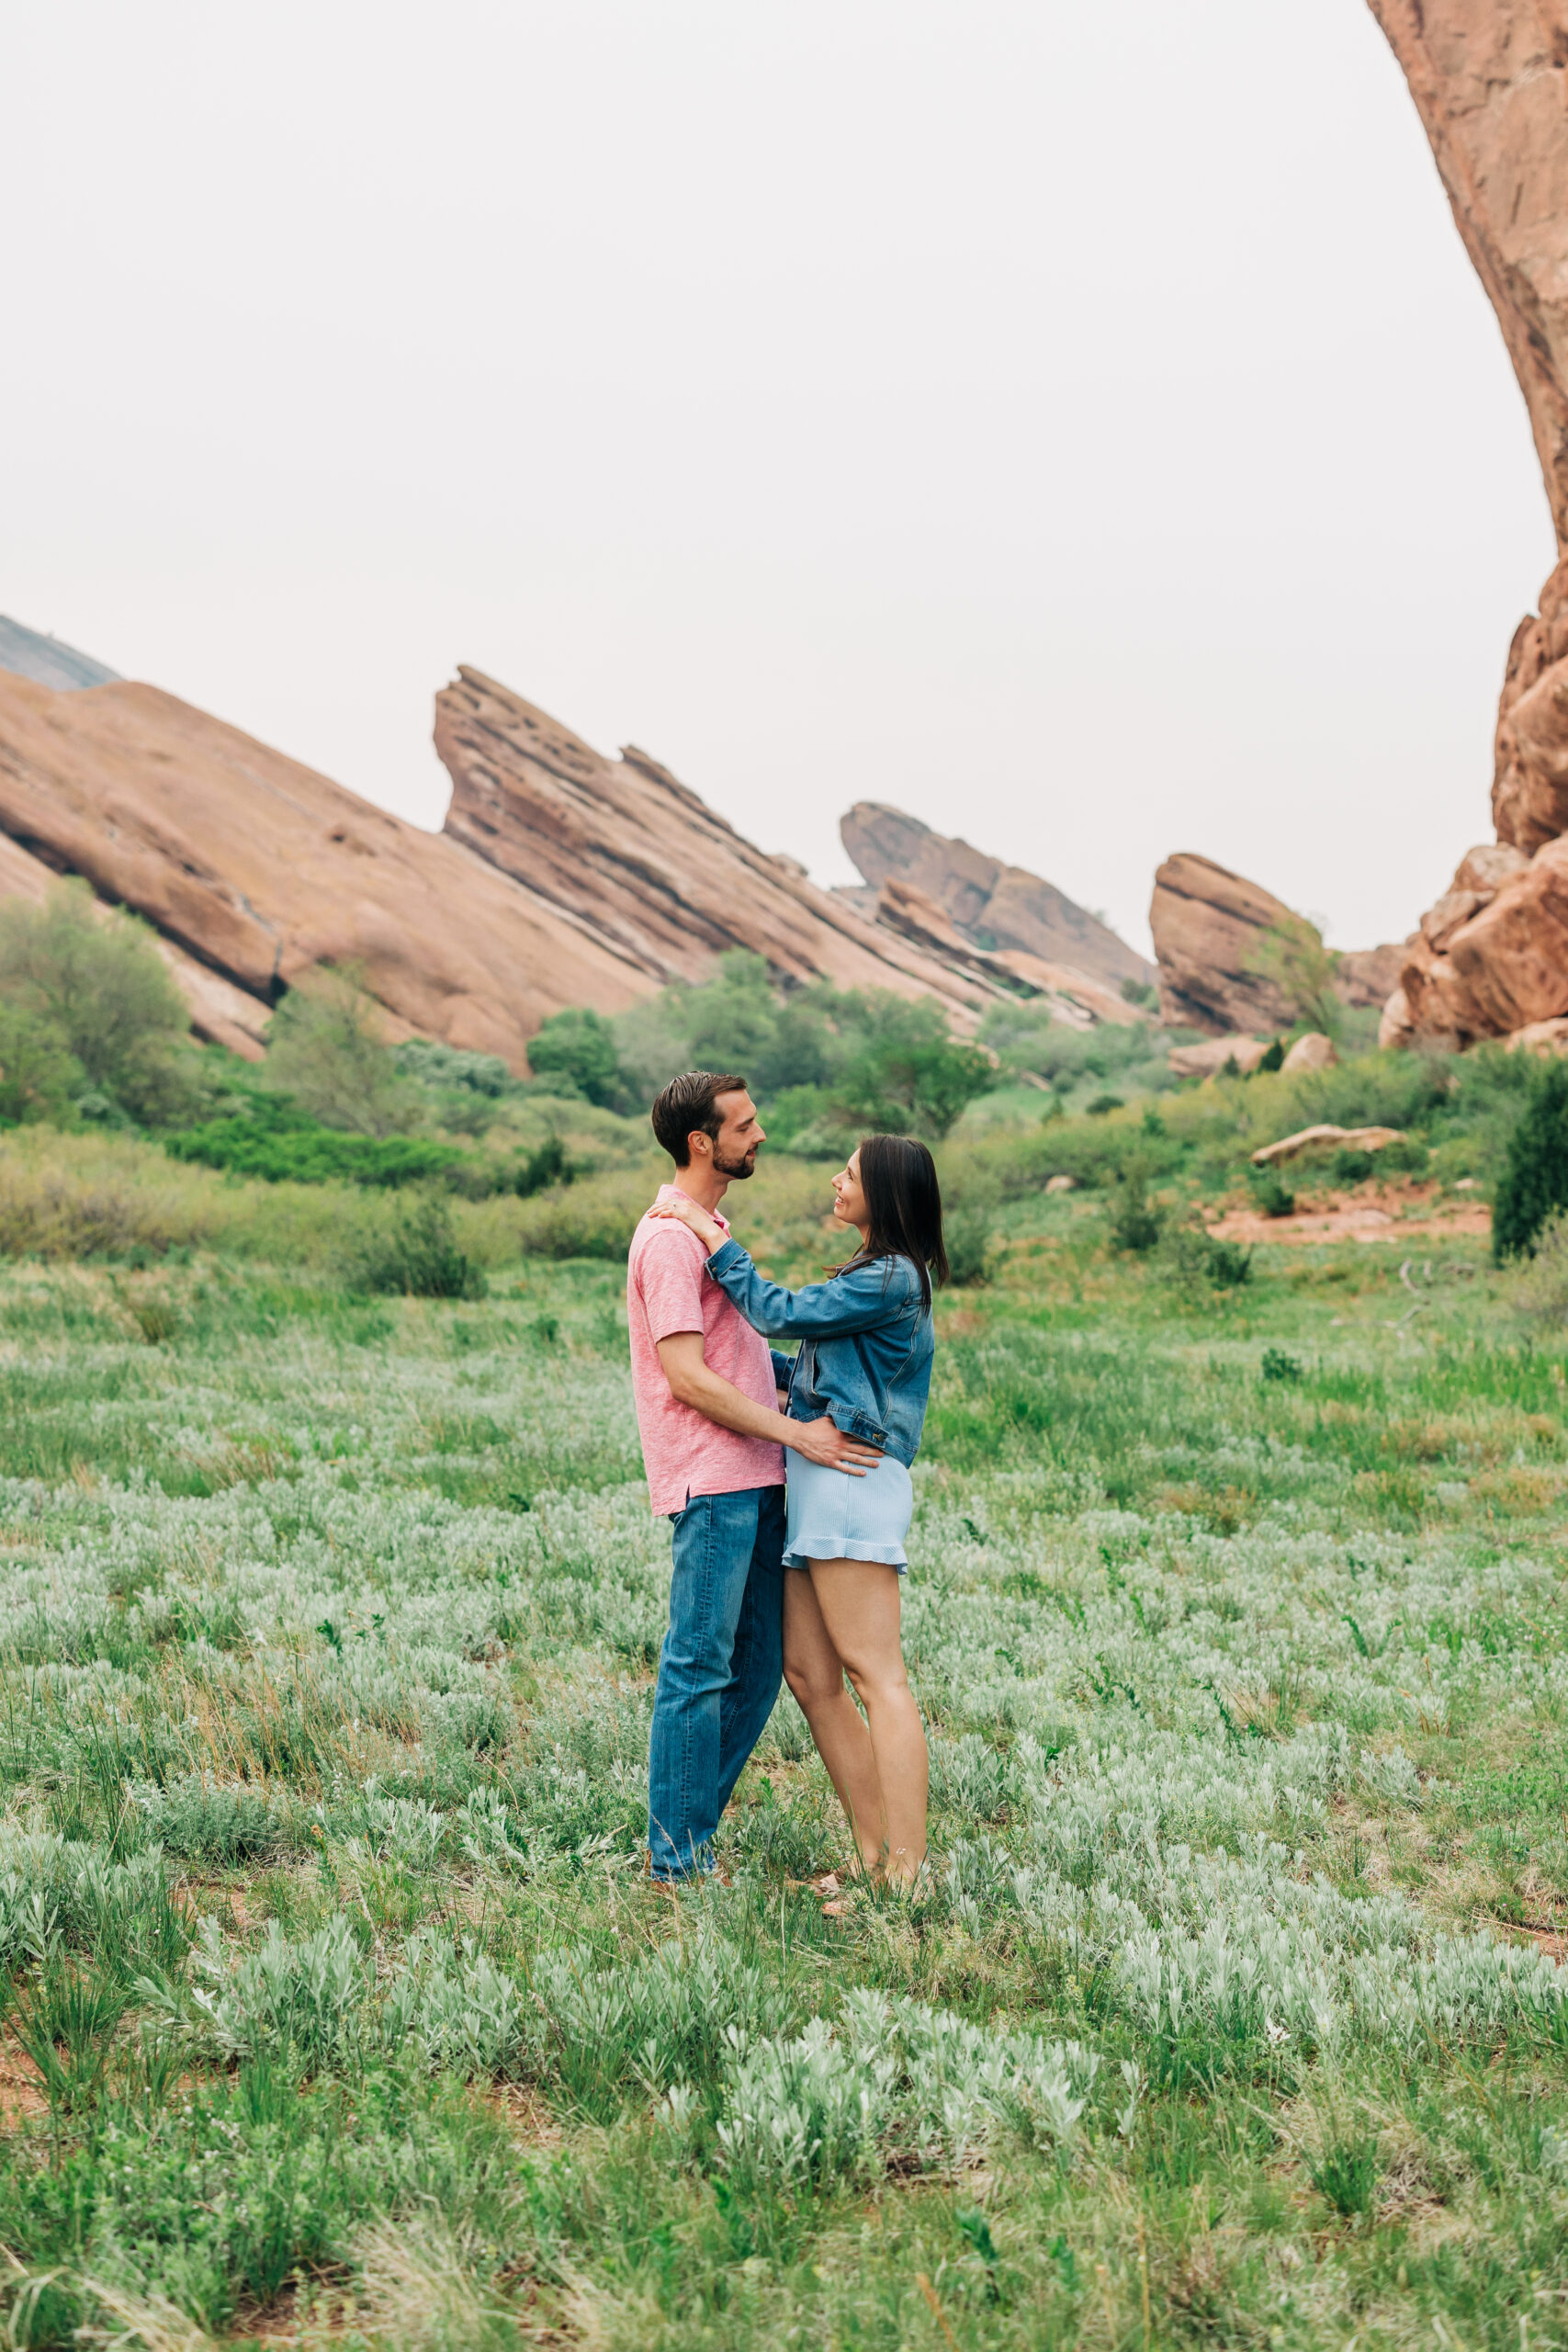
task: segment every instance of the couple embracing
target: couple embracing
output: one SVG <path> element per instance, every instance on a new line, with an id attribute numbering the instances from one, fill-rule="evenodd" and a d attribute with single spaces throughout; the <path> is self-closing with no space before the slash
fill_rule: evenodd
<path id="1" fill-rule="evenodd" d="M 672 1080 L 652 1106 L 652 1127 L 675 1169 L 632 1238 L 626 1289 L 634 1390 L 652 1509 L 673 1523 L 670 1627 L 660 1654 L 650 1743 L 649 1863 L 655 1879 L 677 1883 L 711 1873 L 717 1821 L 787 1678 L 847 1815 L 865 1871 L 897 1883 L 911 1883 L 925 1859 L 928 1758 L 921 1720 L 903 1667 L 899 1592 L 912 1500 L 909 1469 L 920 1440 L 933 1356 L 931 1284 L 946 1277 L 939 1187 L 929 1150 L 903 1136 L 868 1136 L 833 1182 L 833 1216 L 859 1238 L 830 1279 L 795 1292 L 762 1279 L 718 1211 L 729 1183 L 750 1177 L 764 1134 L 741 1076 L 695 1071 Z M 769 1338 L 800 1340 L 793 1359 L 769 1349 Z"/>

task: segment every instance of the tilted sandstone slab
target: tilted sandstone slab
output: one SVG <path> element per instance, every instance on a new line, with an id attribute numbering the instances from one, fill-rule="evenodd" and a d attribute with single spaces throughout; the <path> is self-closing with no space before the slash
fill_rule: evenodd
<path id="1" fill-rule="evenodd" d="M 52 870 L 84 875 L 100 897 L 133 908 L 198 964 L 264 1001 L 315 963 L 358 964 L 370 991 L 408 1033 L 500 1055 L 516 1071 L 526 1070 L 526 1039 L 547 1016 L 571 1004 L 615 1012 L 652 989 L 649 975 L 556 905 L 445 837 L 423 832 L 236 729 L 151 686 L 123 683 L 61 693 L 17 676 L 0 673 L 0 829 Z"/>
<path id="2" fill-rule="evenodd" d="M 877 922 L 951 965 L 1010 993 L 1045 999 L 1053 1017 L 1077 1028 L 1106 1021 L 1120 1025 L 1135 1025 L 1148 1017 L 1144 1011 L 1080 971 L 1015 949 L 990 952 L 972 946 L 936 902 L 916 887 L 891 877 L 883 883 L 877 899 Z"/>
<path id="3" fill-rule="evenodd" d="M 191 1028 L 199 1038 L 221 1045 L 249 1060 L 262 1059 L 271 1005 L 242 989 L 194 958 L 171 941 L 153 933 L 154 944 L 188 1008 Z M 4 833 L 0 835 L 0 899 L 20 898 L 39 905 L 62 876 Z M 110 910 L 101 900 L 96 903 L 106 916 Z"/>
<path id="4" fill-rule="evenodd" d="M 1149 920 L 1158 963 L 1161 1014 L 1168 1025 L 1196 1027 L 1223 1036 L 1253 1029 L 1273 1030 L 1290 1025 L 1290 1009 L 1277 983 L 1250 968 L 1270 933 L 1293 920 L 1291 910 L 1267 890 L 1200 854 L 1182 853 L 1167 859 L 1156 870 Z"/>
<path id="5" fill-rule="evenodd" d="M 966 1026 L 997 992 L 993 985 L 865 921 L 857 910 L 812 884 L 794 858 L 770 856 L 749 842 L 651 756 L 631 746 L 612 761 L 540 709 L 479 671 L 460 665 L 458 679 L 436 695 L 435 746 L 454 782 L 446 834 L 563 910 L 654 983 L 703 977 L 720 952 L 742 947 L 762 955 L 780 978 L 934 995 Z"/>
<path id="6" fill-rule="evenodd" d="M 1271 892 L 1209 859 L 1190 852 L 1167 859 L 1156 871 L 1149 920 L 1159 967 L 1161 1016 L 1168 1024 L 1190 1026 L 1220 1035 L 1256 1029 L 1277 1030 L 1292 1025 L 1292 1009 L 1278 983 L 1258 968 L 1269 938 L 1303 920 Z M 1382 946 L 1339 955 L 1334 982 L 1337 994 L 1348 1004 L 1370 1007 L 1382 1003 L 1398 977 L 1400 949 Z"/>
<path id="7" fill-rule="evenodd" d="M 881 802 L 859 802 L 840 820 L 840 838 L 849 855 L 873 889 L 891 881 L 911 886 L 935 901 L 973 944 L 994 950 L 1015 949 L 1074 969 L 1114 989 L 1124 978 L 1147 985 L 1156 977 L 1151 966 L 1106 925 L 1040 876 L 989 857 L 958 838 L 944 837 L 900 809 Z"/>

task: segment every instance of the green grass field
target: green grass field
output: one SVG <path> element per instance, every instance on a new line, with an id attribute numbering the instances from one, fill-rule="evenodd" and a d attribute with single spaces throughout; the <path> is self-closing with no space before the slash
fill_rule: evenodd
<path id="1" fill-rule="evenodd" d="M 173 1165 L 157 1180 L 215 1222 L 178 1255 L 0 1266 L 1 1928 L 7 1989 L 0 2082 L 0 2342 L 64 2344 L 865 2347 L 1429 2345 L 1530 2352 L 1568 2331 L 1568 1646 L 1563 1623 L 1564 1339 L 1527 1335 L 1478 1242 L 1259 1250 L 1248 1282 L 1227 1290 L 1111 1252 L 1095 1195 L 1014 1204 L 990 1284 L 947 1295 L 911 1551 L 906 1642 L 933 1747 L 933 1874 L 913 1899 L 849 1888 L 835 1917 L 805 1882 L 849 1859 L 847 1833 L 787 1694 L 723 1825 L 728 1888 L 671 1904 L 642 1878 L 648 1715 L 668 1582 L 668 1529 L 647 1514 L 625 1367 L 621 1267 L 517 1256 L 494 1230 L 482 1303 L 353 1296 L 324 1272 L 324 1193 L 293 1272 L 234 1256 L 235 1189 Z M 739 1226 L 781 1276 L 814 1271 L 820 1172 L 777 1168 L 744 1197 Z"/>

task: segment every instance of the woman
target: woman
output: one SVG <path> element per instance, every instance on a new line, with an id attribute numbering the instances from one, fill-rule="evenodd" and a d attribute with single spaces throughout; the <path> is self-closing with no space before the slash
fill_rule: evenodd
<path id="1" fill-rule="evenodd" d="M 660 1202 L 649 1214 L 683 1220 L 711 1251 L 706 1269 L 750 1323 L 770 1336 L 799 1338 L 786 1404 L 790 1418 L 809 1421 L 828 1413 L 838 1428 L 883 1455 L 863 1478 L 792 1456 L 787 1503 L 785 1577 L 784 1670 L 845 1809 L 866 1871 L 900 1885 L 913 1883 L 925 1855 L 929 1760 L 920 1716 L 907 1679 L 899 1639 L 900 1589 L 913 1497 L 909 1470 L 920 1440 L 934 1350 L 931 1283 L 947 1279 L 939 1185 L 929 1149 L 902 1136 L 869 1136 L 833 1181 L 835 1219 L 858 1232 L 861 1247 L 829 1280 L 795 1293 L 761 1278 L 746 1251 L 686 1196 Z M 844 1685 L 846 1672 L 866 1712 L 863 1720 Z"/>

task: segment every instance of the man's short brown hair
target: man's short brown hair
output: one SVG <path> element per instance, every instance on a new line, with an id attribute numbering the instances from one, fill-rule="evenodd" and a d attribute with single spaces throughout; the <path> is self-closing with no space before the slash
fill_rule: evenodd
<path id="1" fill-rule="evenodd" d="M 679 1168 L 689 1165 L 689 1136 L 694 1131 L 704 1133 L 716 1143 L 723 1123 L 716 1106 L 716 1098 L 724 1093 L 746 1091 L 747 1081 L 741 1075 L 691 1070 L 673 1079 L 663 1088 L 651 1107 L 650 1117 L 655 1137 Z"/>

